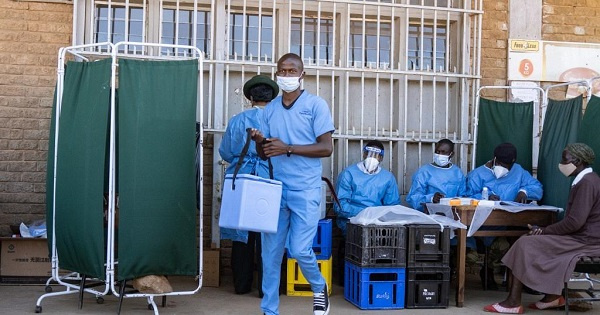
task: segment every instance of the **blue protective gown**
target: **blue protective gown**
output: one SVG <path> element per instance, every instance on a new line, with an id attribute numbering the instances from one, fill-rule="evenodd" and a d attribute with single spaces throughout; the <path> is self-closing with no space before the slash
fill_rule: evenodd
<path id="1" fill-rule="evenodd" d="M 226 170 L 226 174 L 233 174 L 234 172 L 247 138 L 246 128 L 255 128 L 259 129 L 261 127 L 263 110 L 259 108 L 255 107 L 238 114 L 231 118 L 228 125 L 219 148 L 219 152 L 222 159 L 229 163 L 229 165 Z M 241 168 L 237 174 L 251 174 L 266 178 L 269 178 L 268 166 L 267 162 L 260 159 L 257 153 L 255 143 L 251 142 Z M 248 235 L 247 231 L 225 228 L 221 228 L 221 239 L 229 239 L 236 241 L 247 243 Z"/>
<path id="2" fill-rule="evenodd" d="M 522 168 L 519 164 L 515 163 L 506 176 L 496 179 L 492 169 L 488 168 L 485 164 L 475 169 L 468 174 L 467 179 L 467 188 L 469 196 L 475 199 L 481 199 L 481 194 L 483 187 L 488 187 L 489 195 L 494 194 L 499 196 L 500 200 L 509 201 L 514 201 L 520 190 L 526 192 L 528 200 L 541 200 L 543 193 L 542 184 L 528 172 Z"/>
<path id="3" fill-rule="evenodd" d="M 334 209 L 338 217 L 337 222 L 338 227 L 342 230 L 345 236 L 346 230 L 346 225 L 349 218 L 355 216 L 367 207 L 374 206 L 379 206 L 396 205 L 400 204 L 400 199 L 399 192 L 396 180 L 393 174 L 385 169 L 379 168 L 377 172 L 373 174 L 366 174 L 358 167 L 363 161 L 345 168 L 340 174 L 337 180 L 337 185 L 336 189 L 339 200 L 342 207 L 341 210 L 336 203 Z"/>
<path id="4" fill-rule="evenodd" d="M 424 212 L 423 203 L 431 202 L 435 193 L 439 192 L 448 198 L 465 196 L 467 194 L 466 183 L 466 179 L 459 167 L 452 165 L 450 167 L 444 168 L 431 164 L 427 164 L 418 169 L 412 178 L 412 184 L 406 200 L 412 208 Z"/>
<path id="5" fill-rule="evenodd" d="M 488 187 L 488 192 L 490 196 L 494 194 L 499 196 L 500 200 L 509 201 L 514 201 L 520 190 L 526 192 L 528 200 L 541 200 L 543 193 L 542 184 L 527 171 L 522 168 L 519 164 L 514 163 L 507 175 L 498 179 L 495 176 L 492 169 L 487 167 L 485 164 L 475 169 L 468 174 L 467 179 L 467 189 L 470 196 L 475 199 L 481 199 L 481 193 L 484 187 Z M 484 246 L 490 246 L 496 237 L 483 237 Z M 499 229 L 499 227 L 483 227 L 482 229 Z"/>
<path id="6" fill-rule="evenodd" d="M 323 291 L 326 283 L 318 268 L 316 256 L 311 248 L 320 217 L 321 183 L 322 166 L 320 158 L 312 158 L 293 154 L 289 156 L 284 154 L 271 158 L 274 171 L 274 179 L 282 181 L 283 187 L 277 233 L 262 233 L 263 284 L 262 284 L 264 296 L 261 302 L 262 311 L 268 315 L 279 314 L 279 289 L 282 258 L 286 241 L 289 239 L 289 252 L 297 261 L 303 275 L 310 285 L 313 292 Z M 319 136 L 335 130 L 328 105 L 322 98 L 303 91 L 290 109 L 283 108 L 281 96 L 277 97 L 265 108 L 262 133 L 266 138 L 275 137 L 290 145 L 306 145 L 315 144 Z"/>

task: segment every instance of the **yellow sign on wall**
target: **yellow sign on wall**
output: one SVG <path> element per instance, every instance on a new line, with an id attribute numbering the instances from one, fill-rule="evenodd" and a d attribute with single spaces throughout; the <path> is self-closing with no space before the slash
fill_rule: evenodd
<path id="1" fill-rule="evenodd" d="M 521 40 L 513 40 L 509 41 L 511 42 L 510 46 L 512 51 L 538 51 L 539 49 L 539 41 Z"/>

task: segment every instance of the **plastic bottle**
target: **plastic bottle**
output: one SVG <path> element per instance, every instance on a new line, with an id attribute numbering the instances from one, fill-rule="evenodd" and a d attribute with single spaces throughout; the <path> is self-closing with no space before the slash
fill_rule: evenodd
<path id="1" fill-rule="evenodd" d="M 487 187 L 483 187 L 483 189 L 481 195 L 481 199 L 484 200 L 488 200 L 489 196 L 488 188 Z"/>

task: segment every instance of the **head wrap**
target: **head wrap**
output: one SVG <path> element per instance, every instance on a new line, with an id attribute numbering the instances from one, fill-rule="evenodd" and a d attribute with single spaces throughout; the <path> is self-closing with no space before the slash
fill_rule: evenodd
<path id="1" fill-rule="evenodd" d="M 517 154 L 517 150 L 515 146 L 511 143 L 506 142 L 508 143 L 503 143 L 497 146 L 494 150 L 494 157 L 499 161 L 505 164 L 513 164 L 516 160 Z"/>
<path id="2" fill-rule="evenodd" d="M 591 148 L 587 145 L 583 143 L 572 143 L 567 145 L 566 150 L 570 152 L 572 156 L 573 156 L 577 158 L 585 163 L 589 165 L 593 164 L 593 163 L 595 159 L 595 154 L 592 148 Z"/>

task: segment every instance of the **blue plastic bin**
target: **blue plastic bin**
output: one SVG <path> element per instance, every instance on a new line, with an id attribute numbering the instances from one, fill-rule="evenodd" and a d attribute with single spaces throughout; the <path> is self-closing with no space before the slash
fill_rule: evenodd
<path id="1" fill-rule="evenodd" d="M 317 232 L 313 241 L 313 251 L 315 252 L 317 260 L 327 260 L 331 258 L 332 252 L 332 226 L 333 224 L 331 219 L 321 219 L 318 224 Z M 286 255 L 290 258 L 295 258 L 290 255 L 288 250 Z"/>
<path id="2" fill-rule="evenodd" d="M 360 267 L 348 261 L 345 261 L 345 276 L 344 295 L 345 299 L 356 306 L 361 309 L 400 309 L 404 308 L 405 302 L 405 283 L 406 269 L 393 267 Z"/>

